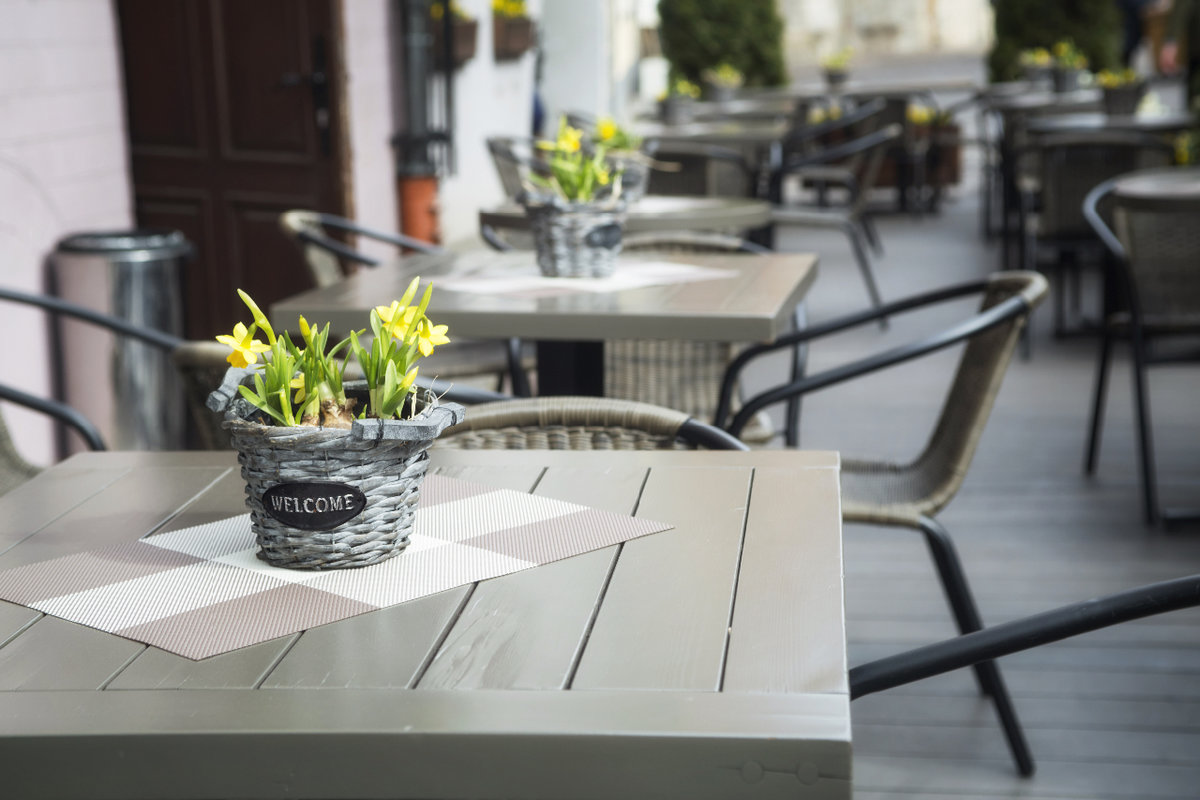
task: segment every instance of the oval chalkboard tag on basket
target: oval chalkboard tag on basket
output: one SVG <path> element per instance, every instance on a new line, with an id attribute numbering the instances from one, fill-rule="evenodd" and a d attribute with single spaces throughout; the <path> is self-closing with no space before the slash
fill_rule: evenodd
<path id="1" fill-rule="evenodd" d="M 265 490 L 262 500 L 265 512 L 277 521 L 297 529 L 319 531 L 332 529 L 356 517 L 365 509 L 366 499 L 362 491 L 353 486 L 331 482 L 280 483 Z"/>
<path id="2" fill-rule="evenodd" d="M 609 223 L 594 228 L 585 235 L 584 240 L 586 246 L 613 250 L 622 243 L 622 226 L 615 223 Z"/>

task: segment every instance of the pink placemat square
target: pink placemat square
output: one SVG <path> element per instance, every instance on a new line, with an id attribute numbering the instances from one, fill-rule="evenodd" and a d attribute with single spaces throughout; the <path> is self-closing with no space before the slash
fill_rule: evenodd
<path id="1" fill-rule="evenodd" d="M 426 478 L 410 544 L 403 554 L 375 565 L 355 569 L 323 571 L 289 570 L 267 565 L 255 556 L 256 547 L 248 514 L 91 551 L 61 557 L 0 572 L 0 598 L 197 660 L 488 578 L 497 577 L 668 529 L 671 525 L 436 475 Z"/>

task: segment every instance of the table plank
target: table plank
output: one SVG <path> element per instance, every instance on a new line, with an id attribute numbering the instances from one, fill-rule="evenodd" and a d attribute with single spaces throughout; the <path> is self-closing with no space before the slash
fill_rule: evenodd
<path id="1" fill-rule="evenodd" d="M 405 688 L 414 685 L 471 594 L 472 587 L 466 586 L 306 631 L 261 685 L 265 688 L 335 687 L 356 688 Z M 445 467 L 433 469 L 438 474 L 520 491 L 529 491 L 542 476 L 539 468 L 509 469 L 500 468 Z"/>
<path id="2" fill-rule="evenodd" d="M 572 686 L 576 689 L 628 689 L 719 690 L 727 630 L 752 473 L 748 468 L 699 467 L 681 470 L 651 470 L 636 515 L 672 524 L 675 529 L 625 543 Z"/>
<path id="3" fill-rule="evenodd" d="M 0 691 L 25 690 L 41 690 L 74 691 L 99 689 L 146 647 L 142 644 L 110 635 L 100 631 L 53 617 L 46 616 L 0 649 Z"/>
<path id="4" fill-rule="evenodd" d="M 419 684 L 419 688 L 468 688 L 549 689 L 566 688 L 619 549 L 610 547 L 478 584 L 467 606 Z M 628 468 L 607 470 L 604 481 L 597 481 L 595 471 L 552 467 L 538 485 L 536 494 L 625 514 L 633 513 L 646 476 L 646 469 L 632 464 Z"/>
<path id="5" fill-rule="evenodd" d="M 271 669 L 295 642 L 299 637 L 298 633 L 247 647 L 199 661 L 195 661 L 154 647 L 147 647 L 107 685 L 108 690 L 166 689 L 256 689 Z"/>
<path id="6" fill-rule="evenodd" d="M 779 692 L 848 692 L 843 598 L 838 471 L 831 469 L 797 471 L 765 468 L 756 470 L 731 632 L 724 684 L 724 691 Z"/>
<path id="7" fill-rule="evenodd" d="M 228 467 L 181 467 L 170 469 L 147 466 L 131 468 L 122 473 L 101 492 L 81 502 L 0 556 L 0 570 L 141 538 L 172 518 L 180 509 L 228 472 Z M 13 504 L 5 503 L 6 510 Z"/>
<path id="8" fill-rule="evenodd" d="M 118 467 L 103 469 L 64 464 L 54 470 L 52 474 L 42 473 L 5 494 L 5 513 L 0 516 L 0 554 L 17 544 L 119 479 L 125 470 Z"/>

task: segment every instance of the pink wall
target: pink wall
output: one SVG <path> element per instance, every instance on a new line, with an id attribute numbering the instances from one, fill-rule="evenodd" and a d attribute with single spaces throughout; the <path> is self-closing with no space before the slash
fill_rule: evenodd
<path id="1" fill-rule="evenodd" d="M 117 32 L 112 4 L 95 0 L 0 0 L 0 131 L 0 285 L 35 292 L 43 291 L 44 265 L 57 240 L 66 233 L 89 229 L 126 227 L 132 222 Z M 0 381 L 39 395 L 50 395 L 45 315 L 0 303 L 0 340 L 6 344 L 0 357 Z M 7 405 L 2 410 L 20 452 L 33 462 L 50 463 L 53 452 L 50 426 L 39 416 Z"/>

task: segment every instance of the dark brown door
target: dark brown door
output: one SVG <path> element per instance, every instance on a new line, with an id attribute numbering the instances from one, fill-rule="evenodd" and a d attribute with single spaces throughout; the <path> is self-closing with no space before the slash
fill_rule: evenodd
<path id="1" fill-rule="evenodd" d="M 298 251 L 277 228 L 278 214 L 293 207 L 344 213 L 340 87 L 340 40 L 336 0 L 117 0 L 123 54 L 137 224 L 182 230 L 198 247 L 198 256 L 184 280 L 188 336 L 207 339 L 247 317 L 234 288 L 246 289 L 264 309 L 275 300 L 312 286 Z"/>

